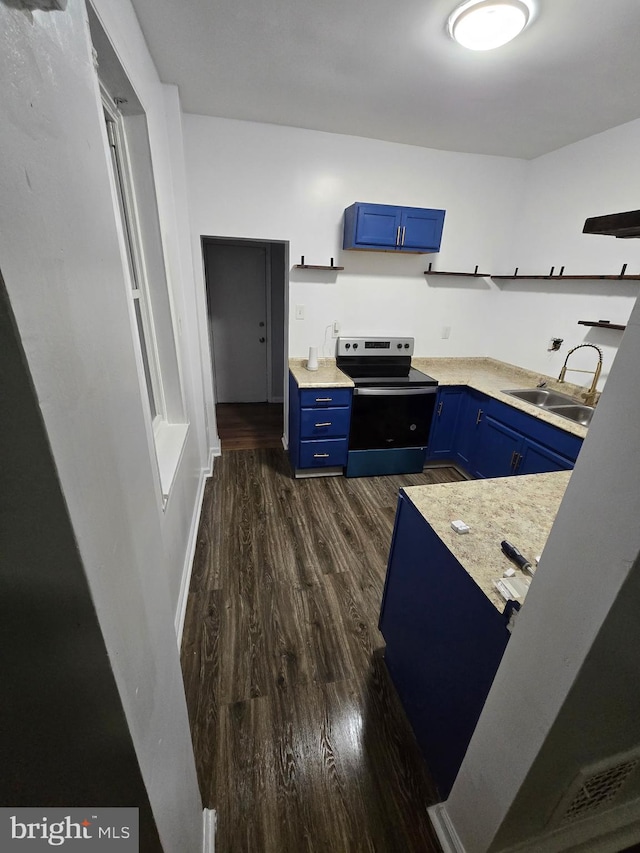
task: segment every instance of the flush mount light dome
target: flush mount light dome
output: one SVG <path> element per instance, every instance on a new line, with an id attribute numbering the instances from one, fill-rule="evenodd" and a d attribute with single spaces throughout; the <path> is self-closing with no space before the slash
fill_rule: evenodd
<path id="1" fill-rule="evenodd" d="M 525 27 L 529 21 L 531 13 L 530 4 L 524 0 L 470 0 L 457 8 L 450 16 L 448 22 L 448 30 L 451 36 L 464 47 L 474 50 L 490 50 L 503 45 L 515 38 Z"/>

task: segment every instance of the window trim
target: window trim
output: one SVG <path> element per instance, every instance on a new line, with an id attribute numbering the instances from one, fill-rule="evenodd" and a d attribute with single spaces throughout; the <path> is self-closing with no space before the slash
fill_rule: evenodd
<path id="1" fill-rule="evenodd" d="M 102 82 L 100 82 L 101 97 L 116 194 L 121 218 L 126 257 L 125 269 L 134 316 L 136 331 L 135 337 L 142 361 L 144 386 L 146 403 L 149 407 L 149 416 L 155 440 L 166 422 L 166 402 L 159 356 L 142 239 L 139 224 L 140 220 L 131 173 L 130 160 L 122 114 Z M 139 332 L 138 316 L 142 327 L 142 337 Z"/>

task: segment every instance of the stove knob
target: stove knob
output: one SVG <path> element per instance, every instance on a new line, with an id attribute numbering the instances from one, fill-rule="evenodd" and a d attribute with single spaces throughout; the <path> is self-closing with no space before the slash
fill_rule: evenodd
<path id="1" fill-rule="evenodd" d="M 404 346 L 405 349 L 408 349 L 409 348 L 409 344 L 407 343 L 405 343 Z"/>
<path id="2" fill-rule="evenodd" d="M 398 349 L 402 349 L 402 344 L 400 343 L 398 343 L 397 346 Z"/>
<path id="3" fill-rule="evenodd" d="M 357 349 L 358 347 L 358 343 L 354 343 L 353 346 L 354 349 Z"/>
<path id="4" fill-rule="evenodd" d="M 351 345 L 350 343 L 346 343 L 345 346 L 346 349 L 348 349 L 352 346 Z"/>

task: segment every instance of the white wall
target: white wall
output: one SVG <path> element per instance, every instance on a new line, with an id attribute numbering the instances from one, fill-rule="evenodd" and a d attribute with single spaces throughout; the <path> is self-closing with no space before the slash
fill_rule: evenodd
<path id="1" fill-rule="evenodd" d="M 558 150 L 530 162 L 523 197 L 522 213 L 511 248 L 505 255 L 499 271 L 508 275 L 518 265 L 520 273 L 548 273 L 553 265 L 557 274 L 564 264 L 566 274 L 619 274 L 624 263 L 628 264 L 627 273 L 640 274 L 640 241 L 581 234 L 586 217 L 637 209 L 640 190 L 640 173 L 635 165 L 640 144 L 640 121 L 634 121 Z M 579 326 L 576 321 L 607 319 L 625 325 L 640 289 L 640 282 L 592 281 L 580 282 L 530 281 L 494 283 L 494 315 L 502 321 L 495 331 L 492 355 L 509 362 L 512 352 L 519 352 L 523 366 L 557 375 L 569 348 L 583 342 L 590 342 L 603 347 L 605 359 L 603 380 L 607 375 L 622 337 L 621 332 Z M 584 350 L 572 357 L 571 365 L 593 370 L 595 352 Z M 560 353 L 549 354 L 546 350 L 550 337 L 562 337 L 565 342 Z M 569 373 L 567 378 L 580 384 L 589 382 L 589 378 Z"/>
<path id="2" fill-rule="evenodd" d="M 177 594 L 204 456 L 198 399 L 202 387 L 190 374 L 192 352 L 180 341 L 179 352 L 192 431 L 177 484 L 164 516 L 158 498 L 157 474 L 150 451 L 107 165 L 103 125 L 84 5 L 80 0 L 71 0 L 65 13 L 27 13 L 0 4 L 0 104 L 3 159 L 0 169 L 0 263 L 33 379 L 67 505 L 125 713 L 165 851 L 197 850 L 201 844 L 202 816 L 173 620 Z M 173 203 L 180 170 L 173 170 L 165 120 L 165 89 L 159 84 L 129 3 L 100 0 L 97 7 L 147 111 L 162 227 L 179 317 L 188 318 L 188 296 L 178 297 L 189 253 L 174 219 Z"/>
<path id="3" fill-rule="evenodd" d="M 200 256 L 200 235 L 290 241 L 290 260 L 292 267 L 304 254 L 306 263 L 328 264 L 331 257 L 346 270 L 337 274 L 290 270 L 290 356 L 305 356 L 310 345 L 319 345 L 321 354 L 334 355 L 329 327 L 335 319 L 342 324 L 342 334 L 381 333 L 414 334 L 418 355 L 476 355 L 490 344 L 483 323 L 478 321 L 478 314 L 490 291 L 485 280 L 470 283 L 432 278 L 428 283 L 423 273 L 430 258 L 441 269 L 473 269 L 477 263 L 485 271 L 492 271 L 504 253 L 519 209 L 527 163 L 518 160 L 444 152 L 373 140 L 270 125 L 186 115 L 184 121 L 194 257 Z M 442 251 L 436 256 L 402 255 L 342 251 L 342 213 L 355 200 L 447 209 Z M 439 338 L 442 324 L 453 327 L 448 342 Z M 294 305 L 305 305 L 305 320 L 295 320 Z"/>
<path id="4" fill-rule="evenodd" d="M 187 115 L 184 122 L 194 253 L 200 254 L 199 235 L 289 240 L 292 266 L 304 255 L 307 263 L 328 263 L 330 257 L 347 269 L 339 274 L 290 270 L 290 356 L 305 356 L 310 345 L 318 345 L 324 355 L 334 355 L 330 326 L 335 319 L 342 323 L 342 334 L 391 333 L 415 335 L 417 355 L 436 356 L 488 355 L 557 376 L 569 347 L 585 341 L 600 345 L 605 351 L 604 381 L 622 337 L 620 332 L 577 326 L 578 319 L 626 322 L 639 288 L 634 282 L 498 282 L 487 279 L 426 277 L 422 274 L 431 259 L 436 269 L 468 271 L 478 264 L 482 272 L 545 274 L 564 265 L 566 274 L 618 273 L 626 261 L 629 272 L 640 272 L 640 248 L 634 243 L 581 234 L 585 217 L 636 207 L 639 177 L 633 165 L 640 134 L 640 122 L 634 122 L 531 161 L 453 153 L 291 128 Z M 447 210 L 441 253 L 429 256 L 341 251 L 342 210 L 355 201 L 442 207 Z M 595 353 L 588 351 L 574 355 L 573 365 L 593 370 Z M 547 352 L 551 336 L 565 339 L 560 353 Z M 295 304 L 305 305 L 305 320 L 295 320 Z M 450 339 L 441 339 L 442 326 L 451 326 Z M 571 373 L 568 378 L 587 384 L 590 379 Z"/>

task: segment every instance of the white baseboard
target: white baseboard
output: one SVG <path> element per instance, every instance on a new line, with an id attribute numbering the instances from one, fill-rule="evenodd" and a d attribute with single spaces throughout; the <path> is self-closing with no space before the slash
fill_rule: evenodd
<path id="1" fill-rule="evenodd" d="M 194 512 L 189 535 L 185 561 L 182 574 L 181 583 L 174 623 L 178 646 L 180 651 L 188 598 L 188 594 L 194 559 L 206 480 L 212 474 L 214 451 L 212 448 L 209 453 L 208 466 L 202 469 L 200 475 Z"/>
<path id="2" fill-rule="evenodd" d="M 288 443 L 287 439 L 283 434 L 282 439 L 282 444 L 285 451 L 288 451 Z"/>
<path id="3" fill-rule="evenodd" d="M 428 808 L 429 817 L 444 853 L 466 853 L 465 849 L 448 817 L 443 803 L 439 803 Z"/>
<path id="4" fill-rule="evenodd" d="M 215 835 L 217 820 L 217 816 L 215 810 L 206 808 L 203 811 L 203 853 L 214 853 L 215 843 Z"/>

